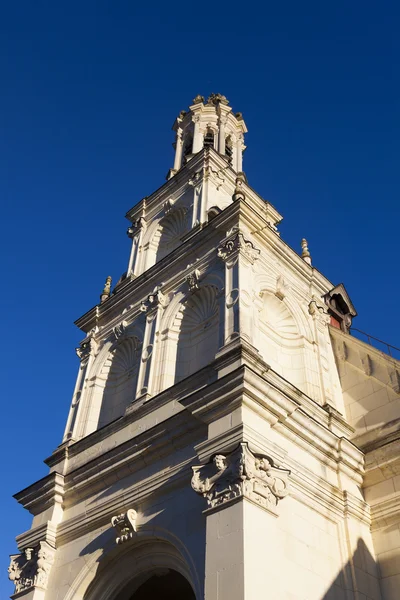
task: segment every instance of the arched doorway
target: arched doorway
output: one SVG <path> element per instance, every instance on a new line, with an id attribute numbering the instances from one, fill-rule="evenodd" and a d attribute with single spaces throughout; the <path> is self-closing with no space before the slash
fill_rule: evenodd
<path id="1" fill-rule="evenodd" d="M 174 570 L 168 569 L 158 569 L 142 575 L 130 583 L 125 588 L 118 596 L 116 600 L 195 600 L 195 595 L 190 584 L 184 576 Z"/>

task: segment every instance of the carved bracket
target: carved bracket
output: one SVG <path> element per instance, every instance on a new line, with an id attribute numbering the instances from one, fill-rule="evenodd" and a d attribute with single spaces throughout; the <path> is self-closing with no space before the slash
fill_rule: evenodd
<path id="1" fill-rule="evenodd" d="M 15 584 L 15 593 L 17 593 L 36 587 L 46 590 L 51 567 L 54 562 L 54 556 L 55 550 L 46 542 L 41 542 L 34 548 L 27 548 L 20 554 L 11 555 L 11 561 L 8 569 L 9 579 Z"/>
<path id="2" fill-rule="evenodd" d="M 119 340 L 120 339 L 125 335 L 126 331 L 127 324 L 126 320 L 121 322 L 112 329 L 115 340 Z"/>
<path id="3" fill-rule="evenodd" d="M 192 467 L 193 473 L 191 484 L 194 491 L 203 496 L 207 501 L 208 507 L 211 509 L 242 498 L 247 498 L 277 516 L 277 503 L 289 493 L 288 479 L 290 471 L 274 467 L 270 458 L 253 454 L 250 450 L 247 443 L 243 441 L 232 453 L 225 455 L 216 455 L 211 463 L 205 465 Z"/>
<path id="4" fill-rule="evenodd" d="M 329 324 L 330 318 L 325 308 L 314 295 L 313 298 L 309 304 L 308 310 L 310 315 L 318 322 L 323 326 L 327 326 Z"/>
<path id="5" fill-rule="evenodd" d="M 133 222 L 131 226 L 129 226 L 127 230 L 127 234 L 130 239 L 133 239 L 141 230 L 146 228 L 146 223 L 144 218 L 140 216 L 140 218 Z"/>
<path id="6" fill-rule="evenodd" d="M 225 261 L 235 257 L 240 253 L 246 257 L 252 265 L 259 257 L 261 252 L 251 241 L 246 239 L 244 235 L 240 230 L 236 230 L 234 234 L 223 242 L 218 248 L 218 257 Z"/>
<path id="7" fill-rule="evenodd" d="M 164 295 L 161 291 L 161 286 L 157 286 L 152 294 L 147 297 L 147 299 L 141 302 L 140 311 L 147 312 L 159 306 L 164 308 L 168 305 L 169 301 L 168 295 Z"/>
<path id="8" fill-rule="evenodd" d="M 111 522 L 112 526 L 116 529 L 117 534 L 116 541 L 117 544 L 121 544 L 127 541 L 133 537 L 136 530 L 136 525 L 137 513 L 134 509 L 130 509 L 126 512 L 112 517 Z"/>
<path id="9" fill-rule="evenodd" d="M 199 289 L 199 284 L 200 272 L 197 268 L 188 274 L 185 279 L 188 286 L 190 292 L 194 292 Z"/>

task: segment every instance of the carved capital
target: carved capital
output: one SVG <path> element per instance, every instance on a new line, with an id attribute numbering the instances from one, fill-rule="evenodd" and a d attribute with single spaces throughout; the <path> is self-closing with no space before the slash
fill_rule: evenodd
<path id="1" fill-rule="evenodd" d="M 112 517 L 111 522 L 112 525 L 116 530 L 117 535 L 116 540 L 116 544 L 121 544 L 127 541 L 133 537 L 136 530 L 136 525 L 137 513 L 134 509 L 130 509 L 126 512 Z"/>
<path id="2" fill-rule="evenodd" d="M 276 515 L 278 502 L 289 494 L 288 479 L 290 471 L 274 467 L 270 458 L 253 454 L 250 450 L 247 443 L 243 442 L 232 452 L 226 455 L 219 454 L 215 456 L 212 462 L 206 465 L 192 467 L 193 473 L 191 484 L 194 491 L 203 496 L 207 501 L 208 507 L 211 509 L 242 498 L 246 498 Z"/>
<path id="3" fill-rule="evenodd" d="M 20 554 L 11 555 L 10 565 L 8 568 L 9 579 L 15 584 L 15 593 L 19 593 L 34 587 L 38 587 L 44 590 L 47 588 L 48 578 L 54 559 L 55 550 L 46 542 L 41 542 L 34 548 L 27 548 Z"/>
<path id="4" fill-rule="evenodd" d="M 251 241 L 246 239 L 244 235 L 240 230 L 236 230 L 233 235 L 224 241 L 218 248 L 218 257 L 225 261 L 235 257 L 241 254 L 247 258 L 252 264 L 259 258 L 261 252 Z"/>

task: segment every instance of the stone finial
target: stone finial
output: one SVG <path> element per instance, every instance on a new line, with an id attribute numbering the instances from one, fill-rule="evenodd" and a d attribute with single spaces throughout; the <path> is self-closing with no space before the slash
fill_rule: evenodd
<path id="1" fill-rule="evenodd" d="M 196 96 L 193 100 L 193 104 L 195 105 L 197 104 L 204 103 L 204 97 L 201 95 L 196 95 Z"/>
<path id="2" fill-rule="evenodd" d="M 237 175 L 235 182 L 235 188 L 234 193 L 232 197 L 233 201 L 243 200 L 245 199 L 245 195 L 243 187 L 244 183 L 246 183 L 246 177 L 244 173 L 240 171 Z"/>
<path id="3" fill-rule="evenodd" d="M 229 103 L 228 99 L 225 96 L 218 93 L 211 93 L 207 100 L 207 104 L 216 106 L 219 104 L 228 105 Z"/>
<path id="4" fill-rule="evenodd" d="M 103 291 L 100 297 L 101 303 L 105 302 L 110 296 L 111 292 L 111 286 L 112 280 L 111 276 L 108 276 L 106 279 Z"/>
<path id="5" fill-rule="evenodd" d="M 308 243 L 306 239 L 304 237 L 301 242 L 302 252 L 301 256 L 306 263 L 310 265 L 312 264 L 311 257 L 308 247 Z"/>

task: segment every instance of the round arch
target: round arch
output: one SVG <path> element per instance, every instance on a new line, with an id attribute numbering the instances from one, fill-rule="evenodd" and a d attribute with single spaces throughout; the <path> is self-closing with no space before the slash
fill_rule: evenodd
<path id="1" fill-rule="evenodd" d="M 98 551 L 86 564 L 75 580 L 64 600 L 129 600 L 143 583 L 153 575 L 161 575 L 171 571 L 177 573 L 187 581 L 193 591 L 193 597 L 198 600 L 202 597 L 202 588 L 193 562 L 185 546 L 174 536 L 163 530 L 157 531 L 153 530 L 153 535 L 145 531 L 138 532 L 137 537 L 129 543 L 116 546 L 114 539 L 109 541 L 104 548 L 100 557 Z"/>

